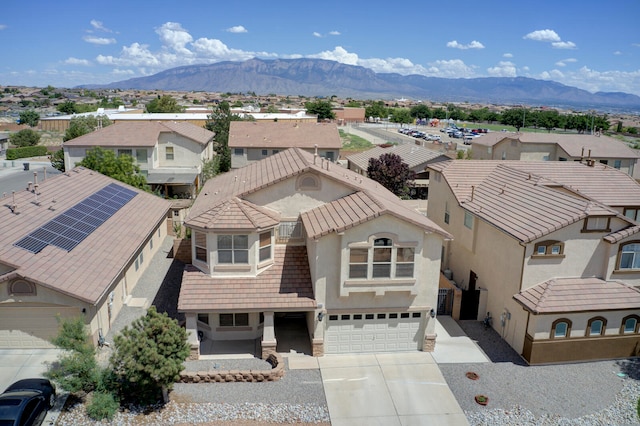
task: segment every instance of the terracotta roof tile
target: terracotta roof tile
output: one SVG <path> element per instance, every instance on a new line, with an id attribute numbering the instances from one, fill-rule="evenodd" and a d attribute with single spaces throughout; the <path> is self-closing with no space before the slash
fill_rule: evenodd
<path id="1" fill-rule="evenodd" d="M 294 147 L 312 149 L 316 146 L 321 149 L 341 149 L 342 143 L 336 123 L 291 122 L 237 121 L 232 121 L 229 130 L 229 148 L 250 148 L 283 149 Z"/>
<path id="2" fill-rule="evenodd" d="M 0 262 L 16 267 L 17 274 L 51 289 L 91 303 L 96 303 L 102 298 L 115 281 L 121 279 L 122 269 L 130 263 L 140 246 L 166 216 L 171 204 L 158 197 L 131 187 L 88 169 L 78 167 L 68 172 L 39 183 L 38 205 L 35 201 L 35 194 L 31 191 L 24 190 L 14 193 L 18 214 L 12 213 L 9 207 L 13 203 L 12 196 L 5 197 L 0 210 Z M 112 183 L 134 190 L 137 195 L 70 252 L 50 245 L 36 254 L 13 245 L 17 241 L 92 194 Z"/>
<path id="3" fill-rule="evenodd" d="M 449 160 L 450 158 L 440 152 L 428 149 L 418 145 L 412 144 L 401 144 L 385 148 L 380 146 L 348 156 L 347 160 L 357 165 L 360 169 L 367 170 L 370 158 L 378 158 L 382 155 L 388 153 L 396 154 L 401 157 L 403 162 L 411 169 L 433 162 Z"/>
<path id="4" fill-rule="evenodd" d="M 222 201 L 206 212 L 190 221 L 189 225 L 205 229 L 222 230 L 258 230 L 272 227 L 276 225 L 280 222 L 279 214 L 266 208 L 241 200 L 237 197 L 233 197 Z"/>
<path id="5" fill-rule="evenodd" d="M 615 281 L 606 281 L 596 278 L 556 278 L 534 286 L 515 295 L 514 299 L 533 314 L 547 314 L 562 313 L 640 309 L 640 289 Z"/>
<path id="6" fill-rule="evenodd" d="M 302 246 L 293 246 L 277 245 L 274 249 L 274 264 L 256 277 L 233 278 L 229 277 L 209 277 L 190 264 L 185 267 L 179 298 L 178 310 L 183 311 L 196 311 L 200 312 L 217 311 L 230 311 L 247 310 L 251 311 L 296 309 L 311 310 L 316 307 L 311 280 L 306 247 Z"/>

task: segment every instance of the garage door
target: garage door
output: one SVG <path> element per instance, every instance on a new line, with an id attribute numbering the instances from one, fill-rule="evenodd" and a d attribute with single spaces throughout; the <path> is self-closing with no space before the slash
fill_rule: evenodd
<path id="1" fill-rule="evenodd" d="M 55 347 L 48 341 L 58 333 L 58 322 L 56 318 L 58 315 L 62 318 L 69 318 L 79 316 L 80 312 L 78 308 L 59 306 L 13 306 L 9 305 L 0 305 L 0 348 L 51 348 Z"/>
<path id="2" fill-rule="evenodd" d="M 329 354 L 348 353 L 380 352 L 415 351 L 422 346 L 422 338 L 418 336 L 422 319 L 420 312 L 410 313 L 375 313 L 331 314 L 327 315 L 327 327 L 325 333 L 325 352 Z"/>

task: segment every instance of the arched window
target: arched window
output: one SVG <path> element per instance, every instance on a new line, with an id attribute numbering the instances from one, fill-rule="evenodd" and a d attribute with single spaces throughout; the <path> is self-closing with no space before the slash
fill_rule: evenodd
<path id="1" fill-rule="evenodd" d="M 319 178 L 315 175 L 311 173 L 305 173 L 299 177 L 296 181 L 296 190 L 320 190 L 321 186 Z"/>
<path id="2" fill-rule="evenodd" d="M 568 319 L 564 319 L 559 319 L 553 322 L 552 326 L 551 335 L 551 339 L 557 339 L 566 338 L 570 336 L 572 322 Z"/>
<path id="3" fill-rule="evenodd" d="M 622 319 L 620 334 L 635 334 L 639 332 L 640 326 L 640 317 L 637 315 L 630 315 Z"/>
<path id="4" fill-rule="evenodd" d="M 605 330 L 607 321 L 604 317 L 595 317 L 590 319 L 588 323 L 586 332 L 586 336 L 600 336 L 604 335 Z"/>
<path id="5" fill-rule="evenodd" d="M 618 263 L 618 269 L 622 270 L 635 269 L 640 269 L 640 242 L 632 242 L 620 246 L 619 256 Z"/>
<path id="6" fill-rule="evenodd" d="M 27 281 L 21 279 L 13 281 L 10 285 L 9 291 L 11 295 L 19 295 L 23 296 L 27 295 L 31 295 L 36 296 L 36 290 L 35 285 Z"/>

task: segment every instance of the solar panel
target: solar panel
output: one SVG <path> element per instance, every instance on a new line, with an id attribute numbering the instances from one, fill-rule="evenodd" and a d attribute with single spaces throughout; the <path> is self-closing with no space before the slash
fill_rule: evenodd
<path id="1" fill-rule="evenodd" d="M 116 184 L 112 183 L 86 198 L 80 202 L 13 244 L 33 253 L 38 253 L 49 245 L 53 245 L 69 252 L 73 249 L 121 208 L 138 194 L 134 191 Z"/>

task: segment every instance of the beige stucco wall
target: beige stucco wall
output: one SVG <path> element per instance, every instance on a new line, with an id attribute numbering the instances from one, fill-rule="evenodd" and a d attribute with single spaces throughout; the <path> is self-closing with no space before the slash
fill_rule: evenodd
<path id="1" fill-rule="evenodd" d="M 605 328 L 605 336 L 616 336 L 620 335 L 620 329 L 622 325 L 622 319 L 630 315 L 638 315 L 637 310 L 620 310 L 622 311 L 598 312 L 584 312 L 572 314 L 538 315 L 531 315 L 528 331 L 536 340 L 550 338 L 553 322 L 559 319 L 568 319 L 572 322 L 571 327 L 571 332 L 569 336 L 575 338 L 586 337 L 587 329 L 589 320 L 595 317 L 604 317 L 607 321 Z"/>
<path id="2" fill-rule="evenodd" d="M 247 148 L 235 147 L 238 149 L 242 149 L 242 155 L 236 154 L 235 148 L 231 148 L 231 167 L 235 169 L 243 167 L 253 162 L 261 160 L 279 152 L 287 149 L 286 147 L 278 148 Z M 339 159 L 339 149 L 326 149 L 318 148 L 317 153 L 319 158 L 332 158 L 331 162 Z M 315 148 L 300 148 L 310 153 L 314 153 L 316 152 Z M 263 150 L 267 150 L 267 155 L 263 155 Z"/>
<path id="3" fill-rule="evenodd" d="M 198 321 L 198 330 L 203 331 L 205 337 L 211 340 L 236 340 L 255 339 L 262 336 L 263 326 L 259 321 L 260 317 L 259 312 L 249 312 L 249 326 L 245 327 L 220 327 L 219 313 L 212 313 L 206 314 L 209 318 L 209 324 Z"/>
<path id="4" fill-rule="evenodd" d="M 158 139 L 158 151 L 157 167 L 154 163 L 155 168 L 176 168 L 175 167 L 200 169 L 202 162 L 202 153 L 205 148 L 202 145 L 176 133 L 162 132 Z M 174 150 L 174 160 L 166 160 L 166 146 L 173 146 Z"/>

